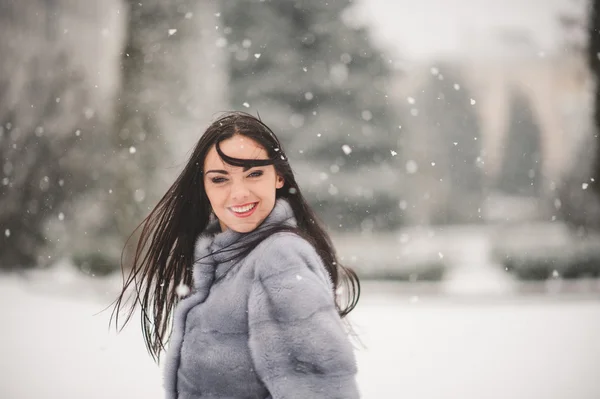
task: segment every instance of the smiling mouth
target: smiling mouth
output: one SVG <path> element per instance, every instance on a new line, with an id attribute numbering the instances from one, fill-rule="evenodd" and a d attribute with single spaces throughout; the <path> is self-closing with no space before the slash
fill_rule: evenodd
<path id="1" fill-rule="evenodd" d="M 235 215 L 239 217 L 247 217 L 251 215 L 255 210 L 257 206 L 258 202 L 254 203 L 253 203 L 242 206 L 237 207 L 231 207 L 229 208 L 232 212 Z"/>

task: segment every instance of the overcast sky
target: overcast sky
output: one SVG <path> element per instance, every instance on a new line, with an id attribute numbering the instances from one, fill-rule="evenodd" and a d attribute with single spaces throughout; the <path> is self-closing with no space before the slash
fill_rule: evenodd
<path id="1" fill-rule="evenodd" d="M 412 59 L 428 58 L 433 55 L 457 55 L 466 53 L 490 56 L 519 53 L 553 52 L 564 35 L 558 28 L 558 15 L 565 12 L 581 16 L 585 15 L 586 0 L 378 0 L 358 0 L 357 6 L 358 16 L 371 26 L 375 40 L 393 51 L 393 54 Z"/>

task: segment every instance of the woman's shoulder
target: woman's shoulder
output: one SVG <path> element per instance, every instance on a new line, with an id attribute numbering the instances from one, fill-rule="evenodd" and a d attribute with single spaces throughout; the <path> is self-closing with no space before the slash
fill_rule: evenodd
<path id="1" fill-rule="evenodd" d="M 313 257 L 318 258 L 315 248 L 304 238 L 294 232 L 288 231 L 277 232 L 266 238 L 259 244 L 253 252 L 257 258 L 264 260 L 272 260 L 276 262 L 290 258 L 305 257 L 311 258 Z"/>
<path id="2" fill-rule="evenodd" d="M 262 280 L 275 275 L 279 275 L 289 272 L 297 272 L 305 270 L 310 270 L 320 276 L 327 285 L 331 284 L 328 278 L 323 263 L 314 246 L 301 236 L 293 232 L 277 232 L 260 243 L 255 250 L 256 270 L 258 277 Z"/>

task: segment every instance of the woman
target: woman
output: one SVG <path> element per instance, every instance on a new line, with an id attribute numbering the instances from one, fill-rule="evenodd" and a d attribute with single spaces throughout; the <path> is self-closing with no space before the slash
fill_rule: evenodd
<path id="1" fill-rule="evenodd" d="M 209 398 L 359 398 L 355 380 L 356 364 L 353 351 L 341 321 L 356 305 L 361 290 L 355 272 L 338 264 L 330 239 L 303 197 L 279 140 L 267 126 L 258 119 L 246 113 L 229 113 L 212 123 L 200 139 L 183 172 L 143 223 L 131 272 L 115 305 L 117 319 L 127 288 L 134 283 L 137 295 L 127 317 L 126 324 L 139 300 L 142 310 L 142 324 L 147 347 L 157 361 L 168 337 L 170 341 L 165 368 L 165 387 L 168 399 Z M 335 292 L 344 284 L 347 299 L 340 304 Z M 166 337 L 172 320 L 172 335 Z"/>

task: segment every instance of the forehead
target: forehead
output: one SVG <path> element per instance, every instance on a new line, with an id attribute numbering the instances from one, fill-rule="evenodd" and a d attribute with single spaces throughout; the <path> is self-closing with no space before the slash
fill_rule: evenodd
<path id="1" fill-rule="evenodd" d="M 269 159 L 268 154 L 264 148 L 258 143 L 252 139 L 241 135 L 234 135 L 234 136 L 219 143 L 219 146 L 222 152 L 229 157 L 241 159 Z M 217 153 L 215 145 L 213 145 L 208 152 L 204 162 L 204 169 L 225 169 L 229 170 L 242 169 L 241 167 L 235 167 L 224 162 Z"/>

